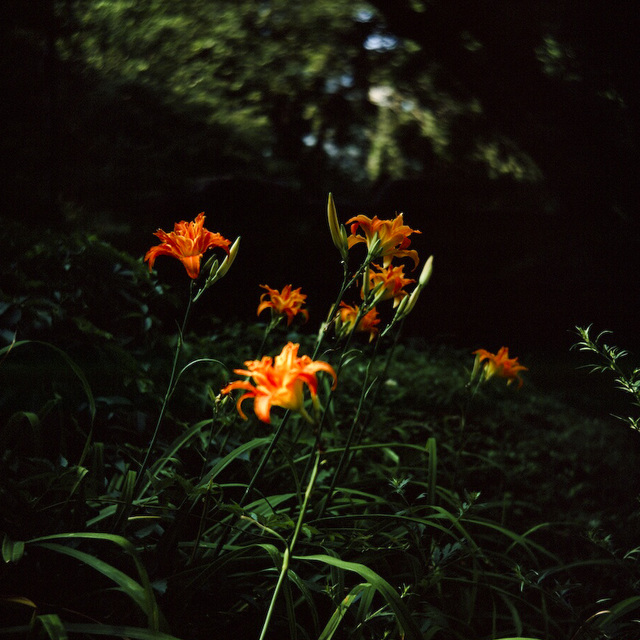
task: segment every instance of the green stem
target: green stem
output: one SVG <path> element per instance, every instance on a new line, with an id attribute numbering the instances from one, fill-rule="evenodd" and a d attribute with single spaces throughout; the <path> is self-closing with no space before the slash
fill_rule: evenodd
<path id="1" fill-rule="evenodd" d="M 368 405 L 368 410 L 361 427 L 356 444 L 358 444 L 371 419 L 380 387 L 380 381 L 385 379 L 394 354 L 398 344 L 404 322 L 403 318 L 395 334 L 393 341 L 388 349 L 383 369 L 381 373 L 378 377 L 378 382 L 374 389 L 373 395 Z M 379 340 L 376 344 L 376 352 L 378 344 Z"/>
<path id="2" fill-rule="evenodd" d="M 280 423 L 271 441 L 249 483 L 247 486 L 243 495 L 239 501 L 239 506 L 243 506 L 246 500 L 249 496 L 262 470 L 267 462 L 281 435 L 290 415 L 290 411 L 287 410 Z"/>
<path id="3" fill-rule="evenodd" d="M 259 464 L 244 492 L 238 502 L 238 506 L 242 507 L 250 495 L 258 478 L 271 455 L 280 437 L 291 413 L 287 410 L 267 449 L 260 460 Z M 232 530 L 227 528 L 218 542 L 214 554 L 214 558 L 218 557 L 227 541 Z"/>
<path id="4" fill-rule="evenodd" d="M 374 351 L 370 359 L 365 373 L 365 377 L 363 382 L 357 409 L 354 417 L 337 467 L 333 475 L 329 489 L 320 506 L 318 517 L 320 518 L 324 515 L 325 510 L 332 500 L 336 485 L 341 478 L 345 463 L 351 451 L 351 447 L 367 393 L 370 370 L 376 358 L 379 341 L 378 339 L 374 347 Z M 360 432 L 364 430 L 365 424 L 362 425 Z M 369 412 L 367 419 L 371 414 Z"/>
<path id="5" fill-rule="evenodd" d="M 262 339 L 261 344 L 258 351 L 256 359 L 259 360 L 262 356 L 267 340 L 269 336 L 275 327 L 279 324 L 283 317 L 283 316 L 272 315 L 269 323 L 265 328 Z"/>
<path id="6" fill-rule="evenodd" d="M 370 265 L 372 258 L 370 253 L 353 276 L 349 279 L 346 264 L 342 285 L 336 302 L 332 307 L 329 314 L 329 321 L 325 323 L 319 334 L 313 357 L 315 359 L 327 327 L 345 292 Z M 354 325 L 354 330 L 348 334 L 342 346 L 342 353 L 335 373 L 339 378 L 344 363 L 344 359 L 355 333 L 355 329 L 362 318 L 371 307 L 371 296 L 370 291 L 359 310 Z M 345 459 L 345 451 L 348 451 L 358 419 L 364 398 L 367 384 L 369 371 L 372 363 L 376 356 L 379 340 L 377 340 L 374 348 L 374 352 L 368 366 L 358 408 L 347 439 L 347 447 L 341 457 L 338 468 L 340 471 Z M 332 398 L 332 392 L 330 392 L 316 430 L 316 449 L 321 449 L 321 439 L 326 413 Z M 334 475 L 328 496 L 323 501 L 321 507 L 321 514 L 332 495 L 336 481 L 336 473 Z M 309 458 L 303 476 L 307 473 L 310 460 Z"/>
<path id="7" fill-rule="evenodd" d="M 274 611 L 276 602 L 280 591 L 288 572 L 289 564 L 297 539 L 301 530 L 309 500 L 316 480 L 320 461 L 320 452 L 317 448 L 316 453 L 315 461 L 294 531 L 290 542 L 286 547 L 283 554 L 282 566 L 263 625 L 259 640 L 264 640 Z"/>
<path id="8" fill-rule="evenodd" d="M 159 434 L 161 424 L 164 418 L 169 401 L 175 390 L 176 376 L 178 362 L 183 344 L 184 334 L 189 316 L 193 300 L 194 280 L 190 284 L 189 297 L 183 321 L 178 334 L 176 347 L 173 360 L 170 378 L 169 382 L 161 408 L 153 435 L 150 442 L 144 459 L 138 474 L 138 478 L 136 484 L 136 489 L 139 490 L 141 485 L 144 481 L 144 475 L 149 465 L 149 461 Z M 138 500 L 142 498 L 144 487 L 137 497 Z"/>
<path id="9" fill-rule="evenodd" d="M 346 263 L 343 263 L 344 267 L 343 280 L 338 294 L 335 301 L 330 308 L 327 318 L 322 324 L 317 336 L 315 348 L 311 357 L 314 361 L 319 352 L 326 333 L 332 322 L 342 299 L 347 290 L 356 282 L 358 278 L 369 266 L 371 260 L 368 256 L 351 278 L 348 273 L 348 267 Z"/>

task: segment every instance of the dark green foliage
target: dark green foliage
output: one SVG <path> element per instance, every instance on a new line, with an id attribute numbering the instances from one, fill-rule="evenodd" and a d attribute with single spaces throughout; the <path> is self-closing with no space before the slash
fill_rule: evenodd
<path id="1" fill-rule="evenodd" d="M 284 542 L 295 528 L 314 436 L 306 425 L 290 420 L 248 499 L 242 495 L 271 439 L 272 428 L 253 420 L 239 422 L 233 402 L 215 397 L 233 369 L 256 356 L 263 327 L 212 321 L 207 336 L 185 335 L 183 363 L 204 360 L 184 370 L 172 398 L 143 484 L 137 482 L 140 463 L 156 417 L 171 358 L 168 316 L 178 308 L 139 263 L 93 237 L 45 235 L 30 244 L 24 236 L 11 250 L 12 278 L 3 292 L 8 335 L 56 344 L 66 355 L 34 341 L 3 350 L 0 507 L 3 515 L 3 627 L 25 630 L 33 611 L 44 628 L 93 633 L 139 637 L 164 631 L 180 638 L 209 638 L 214 628 L 219 634 L 258 637 L 283 558 Z M 302 638 L 398 637 L 397 623 L 404 624 L 405 637 L 445 639 L 523 637 L 547 638 L 626 637 L 638 606 L 636 469 L 639 444 L 614 421 L 586 415 L 551 392 L 537 389 L 531 371 L 519 392 L 496 379 L 472 396 L 466 386 L 473 360 L 471 353 L 425 344 L 399 345 L 393 353 L 354 343 L 327 416 L 323 460 L 283 590 L 274 612 L 270 633 Z M 336 484 L 332 479 L 354 416 L 365 373 L 369 377 L 349 461 Z M 313 337 L 278 326 L 263 349 L 274 354 L 286 339 L 299 340 L 305 353 L 313 349 Z M 590 620 L 596 602 L 605 598 L 612 613 Z M 328 338 L 322 358 L 331 360 L 338 345 Z"/>

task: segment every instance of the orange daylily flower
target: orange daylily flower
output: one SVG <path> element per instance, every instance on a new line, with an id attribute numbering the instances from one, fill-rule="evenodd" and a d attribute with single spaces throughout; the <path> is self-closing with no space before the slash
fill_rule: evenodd
<path id="1" fill-rule="evenodd" d="M 394 267 L 390 265 L 386 267 L 381 267 L 376 264 L 372 264 L 369 270 L 369 290 L 371 291 L 378 287 L 380 287 L 375 295 L 377 301 L 382 301 L 393 298 L 393 308 L 397 307 L 401 300 L 409 294 L 403 289 L 407 285 L 415 282 L 415 279 L 404 278 L 404 269 L 402 265 Z"/>
<path id="2" fill-rule="evenodd" d="M 205 215 L 202 211 L 193 222 L 182 221 L 174 224 L 174 231 L 168 233 L 160 229 L 154 233 L 163 243 L 152 248 L 145 254 L 144 261 L 149 261 L 149 271 L 153 268 L 156 258 L 160 255 L 168 255 L 176 258 L 182 262 L 190 278 L 196 279 L 200 272 L 200 262 L 203 255 L 208 249 L 215 247 L 222 247 L 229 254 L 230 241 L 224 238 L 221 234 L 212 232 L 204 228 Z"/>
<path id="3" fill-rule="evenodd" d="M 403 214 L 399 213 L 393 220 L 381 220 L 376 216 L 369 218 L 364 215 L 359 215 L 348 220 L 346 224 L 351 224 L 351 234 L 347 239 L 349 248 L 360 242 L 365 242 L 370 249 L 377 236 L 380 244 L 373 259 L 382 257 L 384 266 L 389 266 L 393 257 L 407 257 L 413 260 L 415 269 L 419 261 L 417 251 L 406 249 L 410 245 L 409 234 L 414 233 L 422 233 L 403 224 Z M 356 235 L 359 228 L 364 232 L 364 236 Z"/>
<path id="4" fill-rule="evenodd" d="M 259 285 L 268 291 L 260 296 L 260 303 L 257 310 L 257 316 L 267 308 L 271 308 L 274 314 L 280 316 L 287 315 L 287 326 L 289 326 L 297 314 L 301 314 L 308 322 L 308 311 L 301 306 L 305 303 L 307 295 L 301 293 L 301 288 L 292 289 L 292 285 L 287 285 L 280 291 L 273 289 L 266 285 Z"/>
<path id="5" fill-rule="evenodd" d="M 259 420 L 270 424 L 270 411 L 272 406 L 277 406 L 300 413 L 308 421 L 313 424 L 317 423 L 304 408 L 304 386 L 308 386 L 315 409 L 320 408 L 317 394 L 318 382 L 316 374 L 320 371 L 328 372 L 333 378 L 332 389 L 336 387 L 338 377 L 331 365 L 322 361 L 312 361 L 309 356 L 298 356 L 299 345 L 289 342 L 278 356 L 273 359 L 267 356 L 258 361 L 245 361 L 246 369 L 234 369 L 235 374 L 252 377 L 255 385 L 248 381 L 233 381 L 220 390 L 224 395 L 238 388 L 247 391 L 238 400 L 236 404 L 238 412 L 243 419 L 247 419 L 241 408 L 242 402 L 248 398 L 254 398 L 254 411 Z"/>
<path id="6" fill-rule="evenodd" d="M 358 305 L 352 306 L 342 301 L 338 310 L 337 321 L 338 334 L 349 333 L 353 331 L 360 309 Z M 354 330 L 360 332 L 369 332 L 369 342 L 373 340 L 378 331 L 377 325 L 381 322 L 377 311 L 374 307 L 364 315 L 359 321 Z"/>
<path id="7" fill-rule="evenodd" d="M 518 388 L 522 387 L 523 381 L 519 376 L 519 372 L 529 370 L 518 363 L 518 358 L 509 358 L 508 347 L 501 347 L 497 354 L 493 354 L 483 349 L 479 349 L 473 352 L 476 356 L 472 376 L 473 379 L 477 374 L 482 366 L 482 374 L 485 381 L 496 375 L 507 379 L 507 385 L 511 384 L 514 380 L 518 380 Z"/>

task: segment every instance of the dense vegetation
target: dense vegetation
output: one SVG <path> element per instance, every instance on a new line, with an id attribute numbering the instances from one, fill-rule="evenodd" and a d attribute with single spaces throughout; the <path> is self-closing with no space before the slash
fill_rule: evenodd
<path id="1" fill-rule="evenodd" d="M 307 638 L 403 636 L 414 638 L 624 638 L 633 637 L 638 606 L 637 525 L 637 433 L 608 418 L 602 402 L 559 386 L 550 393 L 545 361 L 531 362 L 521 390 L 497 378 L 470 385 L 473 354 L 432 344 L 398 343 L 391 337 L 370 343 L 356 334 L 349 347 L 328 333 L 317 360 L 332 362 L 340 374 L 333 399 L 327 384 L 318 389 L 328 413 L 319 450 L 314 430 L 301 419 L 277 421 L 275 426 L 240 420 L 234 404 L 218 393 L 233 376 L 231 370 L 262 353 L 277 354 L 286 340 L 297 341 L 306 354 L 314 351 L 314 332 L 297 324 L 223 323 L 211 316 L 203 333 L 185 333 L 178 343 L 172 329 L 181 303 L 134 258 L 83 234 L 34 238 L 18 234 L 9 255 L 13 276 L 7 283 L 2 310 L 7 332 L 17 329 L 21 338 L 2 353 L 2 482 L 0 493 L 3 518 L 2 633 L 49 635 L 204 638 L 228 635 Z M 614 350 L 618 376 L 631 382 L 627 390 L 637 396 L 636 380 L 625 373 Z M 174 351 L 179 354 L 179 378 L 169 381 Z M 312 491 L 304 494 L 316 449 Z"/>

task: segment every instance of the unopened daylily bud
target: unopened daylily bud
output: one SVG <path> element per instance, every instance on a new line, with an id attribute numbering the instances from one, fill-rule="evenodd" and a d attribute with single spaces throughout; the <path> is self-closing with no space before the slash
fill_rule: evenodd
<path id="1" fill-rule="evenodd" d="M 408 298 L 407 303 L 403 311 L 403 316 L 407 316 L 414 308 L 418 298 L 422 289 L 419 285 L 412 292 Z"/>
<path id="2" fill-rule="evenodd" d="M 393 323 L 394 323 L 410 314 L 415 306 L 421 291 L 427 284 L 432 274 L 433 268 L 433 256 L 430 256 L 424 266 L 419 279 L 418 284 L 409 296 L 406 297 L 402 300 L 397 308 Z"/>
<path id="3" fill-rule="evenodd" d="M 368 247 L 367 259 L 369 263 L 370 262 L 380 257 L 383 247 L 378 233 L 376 232 Z"/>
<path id="4" fill-rule="evenodd" d="M 338 222 L 337 212 L 332 194 L 329 192 L 327 208 L 327 213 L 330 231 L 333 243 L 340 252 L 342 258 L 346 261 L 348 254 L 348 246 L 346 228 Z"/>
<path id="5" fill-rule="evenodd" d="M 238 237 L 230 248 L 229 255 L 225 257 L 216 274 L 216 280 L 218 280 L 225 276 L 228 271 L 233 263 L 237 255 L 239 248 L 240 241 L 240 237 Z"/>
<path id="6" fill-rule="evenodd" d="M 201 270 L 201 272 L 208 274 L 207 279 L 218 269 L 219 263 L 218 259 L 216 255 L 211 255 L 209 259 L 205 262 Z"/>
<path id="7" fill-rule="evenodd" d="M 405 296 L 400 302 L 396 309 L 396 317 L 401 317 L 401 313 L 403 315 L 406 308 L 410 298 L 410 296 Z"/>
<path id="8" fill-rule="evenodd" d="M 432 274 L 433 268 L 433 254 L 428 259 L 423 267 L 421 274 L 418 281 L 418 288 L 424 288 L 428 282 Z"/>
<path id="9" fill-rule="evenodd" d="M 238 237 L 229 250 L 229 252 L 221 264 L 219 263 L 217 259 L 210 259 L 204 267 L 209 269 L 209 274 L 206 279 L 204 286 L 199 291 L 194 298 L 194 302 L 212 285 L 226 275 L 237 255 L 239 249 L 240 237 Z"/>

